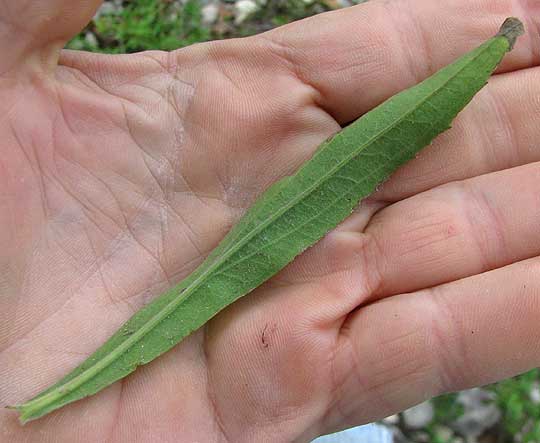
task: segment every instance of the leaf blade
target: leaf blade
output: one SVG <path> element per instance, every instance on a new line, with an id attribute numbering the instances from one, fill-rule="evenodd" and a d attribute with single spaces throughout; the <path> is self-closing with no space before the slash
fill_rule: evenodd
<path id="1" fill-rule="evenodd" d="M 350 214 L 360 199 L 370 194 L 378 184 L 446 129 L 457 114 L 483 86 L 504 55 L 512 46 L 520 31 L 520 22 L 510 18 L 503 25 L 499 34 L 421 83 L 391 98 L 322 144 L 314 156 L 291 177 L 287 177 L 269 188 L 194 273 L 136 313 L 101 347 L 78 367 L 58 382 L 17 408 L 22 422 L 40 417 L 64 405 L 95 393 L 162 354 L 202 325 L 224 308 L 268 279 Z"/>

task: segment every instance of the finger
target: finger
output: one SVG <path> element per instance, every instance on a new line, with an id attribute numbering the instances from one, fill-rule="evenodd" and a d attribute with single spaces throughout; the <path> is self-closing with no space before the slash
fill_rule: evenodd
<path id="1" fill-rule="evenodd" d="M 395 296 L 365 307 L 351 316 L 342 330 L 335 362 L 336 397 L 328 412 L 327 427 L 331 428 L 375 420 L 411 406 L 435 395 L 490 383 L 523 372 L 540 364 L 540 328 L 537 323 L 540 313 L 540 259 L 536 258 L 418 293 Z"/>
<path id="2" fill-rule="evenodd" d="M 527 165 L 458 182 L 429 191 L 385 208 L 372 219 L 365 232 L 370 240 L 369 245 L 372 268 L 377 268 L 378 282 L 374 296 L 379 297 L 426 288 L 480 273 L 540 254 L 540 238 L 537 234 L 540 223 L 540 162 Z"/>
<path id="3" fill-rule="evenodd" d="M 359 6 L 321 15 L 305 21 L 280 28 L 262 35 L 269 43 L 268 47 L 275 52 L 277 60 L 289 66 L 299 78 L 319 92 L 318 103 L 341 123 L 349 122 L 397 92 L 420 81 L 495 34 L 506 17 L 516 15 L 525 22 L 527 34 L 518 41 L 514 50 L 504 60 L 499 72 L 521 69 L 540 63 L 540 40 L 537 35 L 540 24 L 540 3 L 532 1 L 487 2 L 483 0 L 450 0 L 442 4 L 428 0 L 397 0 L 392 2 L 382 1 L 371 1 Z"/>
<path id="4" fill-rule="evenodd" d="M 385 201 L 397 201 L 439 185 L 517 166 L 533 162 L 540 161 L 540 126 L 538 122 L 540 118 L 540 67 L 494 76 L 488 85 L 476 96 L 474 101 L 460 113 L 451 130 L 441 135 L 414 159 L 396 172 L 380 189 L 373 197 Z"/>
<path id="5" fill-rule="evenodd" d="M 0 50 L 3 55 L 0 64 L 0 74 L 6 75 L 23 67 L 29 67 L 35 69 L 49 69 L 54 67 L 59 49 L 63 47 L 67 41 L 80 31 L 92 17 L 103 0 L 49 0 L 9 1 L 2 1 L 2 6 L 0 14 Z"/>

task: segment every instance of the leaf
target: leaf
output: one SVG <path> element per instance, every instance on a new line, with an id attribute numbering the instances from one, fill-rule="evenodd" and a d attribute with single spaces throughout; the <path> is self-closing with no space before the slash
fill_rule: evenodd
<path id="1" fill-rule="evenodd" d="M 398 94 L 359 119 L 322 144 L 314 156 L 299 169 L 296 174 L 281 180 L 267 190 L 201 265 L 187 278 L 136 313 L 100 348 L 78 367 L 58 382 L 24 404 L 17 406 L 22 423 L 40 417 L 64 405 L 95 393 L 132 372 L 139 366 L 149 362 L 168 350 L 223 309 L 267 280 L 349 215 L 361 199 L 367 196 L 398 167 L 410 159 L 440 133 L 447 129 L 455 116 L 485 84 L 489 76 L 523 30 L 520 21 L 511 17 L 505 21 L 499 34 L 416 86 Z"/>

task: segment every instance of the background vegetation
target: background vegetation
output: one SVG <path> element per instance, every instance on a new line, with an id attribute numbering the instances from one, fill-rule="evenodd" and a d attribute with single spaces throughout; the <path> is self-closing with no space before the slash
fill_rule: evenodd
<path id="1" fill-rule="evenodd" d="M 308 0 L 284 0 L 254 1 L 258 9 L 243 20 L 238 20 L 239 13 L 238 2 L 224 0 L 217 2 L 198 0 L 173 1 L 169 0 L 137 0 L 135 1 L 108 1 L 105 5 L 83 32 L 68 44 L 69 48 L 111 53 L 135 52 L 150 49 L 170 50 L 208 40 L 247 36 L 299 19 L 340 7 L 347 4 L 360 3 L 366 0 L 359 0 L 348 2 L 333 0 L 312 1 Z M 204 8 L 209 5 L 216 5 L 217 9 L 215 20 L 205 20 L 203 16 Z"/>
<path id="2" fill-rule="evenodd" d="M 238 2 L 224 0 L 211 2 L 199 0 L 172 1 L 168 0 L 147 0 L 125 1 L 114 0 L 105 3 L 92 22 L 75 38 L 68 44 L 69 48 L 112 53 L 134 52 L 149 49 L 170 50 L 202 41 L 251 35 L 311 15 L 362 1 L 346 1 L 272 0 L 264 2 L 259 0 L 256 11 L 239 21 Z M 513 442 L 540 443 L 540 368 L 526 374 L 485 388 L 482 392 L 487 393 L 476 407 L 476 415 L 480 414 L 483 405 L 499 412 L 497 422 L 477 435 L 466 427 L 473 426 L 475 411 L 467 411 L 467 404 L 459 394 L 452 394 L 439 397 L 431 402 L 433 417 L 424 427 L 412 429 L 407 423 L 406 417 L 402 413 L 386 423 L 393 426 L 401 441 L 444 443 L 473 442 L 492 443 Z M 469 413 L 471 424 L 467 423 Z"/>

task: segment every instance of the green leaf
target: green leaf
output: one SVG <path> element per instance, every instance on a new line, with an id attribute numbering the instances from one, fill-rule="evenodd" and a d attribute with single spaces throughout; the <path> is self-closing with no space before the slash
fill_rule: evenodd
<path id="1" fill-rule="evenodd" d="M 361 199 L 367 196 L 398 167 L 410 159 L 440 133 L 447 129 L 455 116 L 485 84 L 489 76 L 523 30 L 518 19 L 507 19 L 499 34 L 421 83 L 393 97 L 353 123 L 322 144 L 314 156 L 293 175 L 276 183 L 266 191 L 195 272 L 139 311 L 129 320 L 97 351 L 64 378 L 29 401 L 17 407 L 22 422 L 40 417 L 64 405 L 95 393 L 161 355 L 240 297 L 248 293 L 275 274 L 349 215 Z"/>

